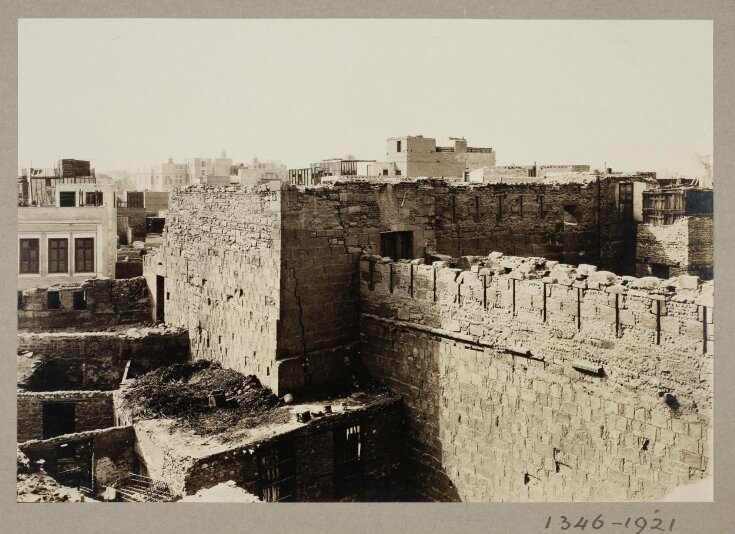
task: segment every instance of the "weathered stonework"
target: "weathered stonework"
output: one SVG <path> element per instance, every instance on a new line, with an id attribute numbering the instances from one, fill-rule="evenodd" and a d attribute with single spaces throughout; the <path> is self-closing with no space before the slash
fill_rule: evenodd
<path id="1" fill-rule="evenodd" d="M 74 404 L 76 432 L 81 432 L 114 426 L 114 418 L 112 396 L 112 391 L 74 391 L 52 392 L 26 392 L 20 391 L 17 396 L 17 442 L 24 442 L 30 440 L 43 438 L 43 404 L 49 402 Z"/>
<path id="2" fill-rule="evenodd" d="M 676 289 L 655 278 L 621 278 L 587 265 L 576 269 L 535 258 L 515 258 L 495 254 L 482 258 L 485 268 L 466 258 L 462 269 L 369 259 L 361 261 L 361 331 L 363 360 L 368 370 L 404 398 L 407 416 L 406 427 L 407 465 L 419 498 L 468 501 L 641 500 L 659 499 L 679 485 L 712 474 L 710 445 L 713 335 L 711 284 L 704 288 L 687 278 L 680 280 Z"/>
<path id="3" fill-rule="evenodd" d="M 25 376 L 19 376 L 19 386 L 32 391 L 49 391 L 79 389 L 114 389 L 119 386 L 129 361 L 128 376 L 132 377 L 159 367 L 189 360 L 189 340 L 186 332 L 181 330 L 139 327 L 115 332 L 52 332 L 36 333 L 20 332 L 17 337 L 19 357 L 18 366 Z"/>
<path id="4" fill-rule="evenodd" d="M 116 419 L 121 424 L 133 424 L 136 436 L 136 453 L 152 478 L 166 482 L 174 495 L 191 495 L 200 490 L 231 480 L 255 495 L 261 494 L 258 459 L 259 452 L 283 444 L 291 445 L 293 451 L 295 501 L 378 500 L 397 500 L 401 498 L 401 448 L 403 415 L 401 399 L 382 396 L 359 396 L 358 400 L 344 399 L 321 403 L 287 406 L 279 408 L 283 415 L 278 422 L 265 423 L 246 430 L 239 429 L 226 436 L 200 436 L 171 424 L 171 420 L 133 419 L 121 395 L 115 394 Z M 361 485 L 344 494 L 338 493 L 335 473 L 338 456 L 335 452 L 335 434 L 355 425 L 359 425 L 361 436 Z M 307 409 L 322 411 L 324 405 L 334 402 L 334 410 L 305 422 L 296 421 L 295 414 Z M 340 409 L 341 400 L 350 403 L 349 409 Z"/>
<path id="5" fill-rule="evenodd" d="M 135 438 L 133 428 L 129 426 L 123 426 L 65 435 L 45 440 L 30 440 L 19 444 L 19 449 L 33 462 L 44 460 L 44 470 L 53 476 L 58 470 L 58 452 L 61 445 L 73 445 L 84 449 L 83 457 L 78 458 L 78 465 L 81 470 L 88 471 L 95 491 L 102 486 L 110 484 L 119 478 L 128 474 L 133 470 L 134 455 L 134 442 Z"/>
<path id="6" fill-rule="evenodd" d="M 57 286 L 27 289 L 19 292 L 18 313 L 18 329 L 22 331 L 45 331 L 57 329 L 80 328 L 92 329 L 120 324 L 139 323 L 150 319 L 150 300 L 144 277 L 138 277 L 120 280 L 105 278 L 90 279 L 80 284 L 64 284 Z M 59 305 L 57 309 L 49 309 L 49 293 L 58 293 Z M 75 306 L 75 294 L 81 294 L 82 308 Z"/>
<path id="7" fill-rule="evenodd" d="M 190 334 L 192 358 L 206 357 L 245 374 L 255 374 L 265 386 L 278 391 L 277 335 L 280 299 L 280 206 L 281 192 L 265 186 L 255 186 L 251 188 L 192 186 L 172 192 L 164 237 L 164 245 L 155 253 L 144 257 L 144 272 L 154 299 L 154 309 L 157 304 L 156 276 L 165 276 L 164 309 L 166 323 L 186 328 Z"/>
<path id="8" fill-rule="evenodd" d="M 710 280 L 713 276 L 714 260 L 714 221 L 712 217 L 704 216 L 689 216 L 680 218 L 673 223 L 660 225 L 645 224 L 639 225 L 637 230 L 636 271 L 637 276 L 647 276 L 652 274 L 654 264 L 667 267 L 670 277 L 685 274 L 697 275 Z"/>
<path id="9" fill-rule="evenodd" d="M 152 296 L 164 298 L 163 315 L 167 323 L 189 329 L 193 356 L 217 360 L 245 374 L 253 374 L 279 395 L 290 391 L 308 389 L 349 377 L 357 360 L 359 287 L 357 263 L 362 252 L 382 254 L 382 232 L 412 231 L 411 257 L 422 257 L 430 253 L 455 254 L 483 254 L 492 249 L 578 263 L 595 263 L 624 272 L 633 268 L 634 221 L 619 218 L 618 184 L 632 178 L 610 176 L 561 184 L 468 184 L 434 179 L 406 181 L 350 181 L 314 188 L 283 187 L 279 184 L 243 187 L 189 186 L 172 192 L 162 247 L 144 259 L 144 271 Z"/>

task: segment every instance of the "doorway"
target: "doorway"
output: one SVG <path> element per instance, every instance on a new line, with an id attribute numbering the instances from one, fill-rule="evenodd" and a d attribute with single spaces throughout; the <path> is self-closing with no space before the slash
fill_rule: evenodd
<path id="1" fill-rule="evenodd" d="M 75 404 L 71 403 L 43 403 L 43 439 L 47 439 L 66 434 L 75 433 Z"/>
<path id="2" fill-rule="evenodd" d="M 155 319 L 156 321 L 165 322 L 165 305 L 164 301 L 165 293 L 165 277 L 158 275 L 156 277 L 156 312 Z"/>

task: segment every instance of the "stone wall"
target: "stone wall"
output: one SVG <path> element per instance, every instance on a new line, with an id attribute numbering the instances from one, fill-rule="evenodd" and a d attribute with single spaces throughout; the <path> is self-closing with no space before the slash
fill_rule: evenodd
<path id="1" fill-rule="evenodd" d="M 277 185 L 244 187 L 187 186 L 172 193 L 163 244 L 157 251 L 144 257 L 144 272 L 154 299 L 154 309 L 157 303 L 157 276 L 165 276 L 164 311 L 166 323 L 186 328 L 190 335 L 192 356 L 218 360 L 225 366 L 246 374 L 255 374 L 265 386 L 277 391 L 276 332 L 279 319 L 280 293 L 280 211 L 281 193 Z"/>
<path id="2" fill-rule="evenodd" d="M 90 279 L 79 284 L 64 284 L 50 287 L 27 289 L 19 292 L 18 315 L 18 329 L 22 331 L 44 331 L 58 329 L 83 327 L 89 329 L 142 322 L 150 319 L 150 301 L 145 279 L 141 277 L 120 280 L 105 278 Z M 59 298 L 59 309 L 49 309 L 49 293 L 57 293 Z M 75 302 L 75 296 L 80 294 L 82 299 Z"/>
<path id="3" fill-rule="evenodd" d="M 173 329 L 137 327 L 128 331 L 108 332 L 50 332 L 38 333 L 22 332 L 17 335 L 18 349 L 19 387 L 33 391 L 46 391 L 80 389 L 114 389 L 119 387 L 128 361 L 132 362 L 127 374 L 131 377 L 159 367 L 189 360 L 189 341 L 186 331 Z"/>
<path id="4" fill-rule="evenodd" d="M 236 440 L 226 446 L 212 443 L 211 449 L 219 449 L 215 453 L 197 457 L 182 445 L 182 437 L 177 434 L 168 438 L 160 425 L 148 426 L 146 421 L 135 423 L 139 454 L 151 477 L 166 482 L 176 495 L 191 495 L 200 490 L 231 480 L 255 495 L 260 495 L 260 485 L 258 477 L 258 451 L 287 443 L 293 446 L 295 455 L 296 501 L 363 501 L 398 500 L 402 498 L 401 450 L 403 422 L 402 405 L 399 399 L 388 399 L 366 407 L 313 419 L 304 425 L 288 431 L 255 427 L 252 432 L 260 437 L 239 445 Z M 335 434 L 356 423 L 361 427 L 362 482 L 356 491 L 337 495 L 335 485 Z"/>
<path id="5" fill-rule="evenodd" d="M 113 427 L 104 429 L 65 435 L 45 440 L 31 440 L 19 444 L 19 449 L 33 462 L 44 460 L 44 470 L 53 476 L 57 471 L 57 459 L 60 445 L 76 445 L 79 450 L 83 452 L 78 460 L 79 466 L 82 470 L 90 470 L 93 474 L 94 486 L 93 491 L 97 491 L 101 486 L 109 484 L 133 470 L 134 456 L 133 452 L 135 436 L 132 427 Z"/>
<path id="6" fill-rule="evenodd" d="M 698 275 L 706 279 L 712 279 L 714 263 L 714 225 L 712 217 L 703 216 L 681 217 L 671 224 L 659 225 L 643 224 L 638 226 L 636 240 L 636 275 L 645 276 L 652 274 L 655 264 L 668 267 L 669 275 L 674 276 L 685 274 Z"/>
<path id="7" fill-rule="evenodd" d="M 43 438 L 43 404 L 51 402 L 56 403 L 60 402 L 74 404 L 75 408 L 75 432 L 81 432 L 114 426 L 112 392 L 104 391 L 71 391 L 49 392 L 29 392 L 19 391 L 17 397 L 17 441 L 22 442 L 30 440 Z"/>
<path id="8" fill-rule="evenodd" d="M 515 258 L 494 254 L 473 266 L 470 257 L 458 263 L 466 269 L 366 260 L 361 261 L 361 328 L 363 361 L 368 370 L 405 399 L 407 466 L 419 499 L 476 501 L 657 500 L 679 485 L 712 474 L 710 446 L 713 334 L 711 285 L 699 286 L 693 277 L 683 277 L 671 288 L 658 279 L 621 277 L 586 266 L 577 269 L 536 258 Z"/>
<path id="9" fill-rule="evenodd" d="M 618 178 L 608 177 L 563 184 L 468 184 L 434 179 L 405 181 L 354 180 L 312 188 L 283 187 L 279 184 L 243 187 L 188 186 L 172 193 L 162 248 L 144 259 L 144 272 L 154 299 L 163 295 L 165 322 L 189 329 L 194 356 L 221 361 L 225 366 L 256 377 L 278 394 L 316 387 L 326 382 L 344 379 L 352 372 L 358 338 L 358 259 L 361 253 L 386 254 L 381 245 L 382 232 L 412 231 L 411 257 L 420 258 L 430 253 L 477 254 L 494 249 L 516 254 L 539 255 L 574 263 L 598 262 L 605 266 L 633 268 L 634 223 L 620 220 L 617 199 Z M 166 289 L 156 288 L 163 281 Z"/>

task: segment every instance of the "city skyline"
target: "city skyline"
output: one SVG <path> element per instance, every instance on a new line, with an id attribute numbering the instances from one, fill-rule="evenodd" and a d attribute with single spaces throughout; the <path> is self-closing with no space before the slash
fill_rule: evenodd
<path id="1" fill-rule="evenodd" d="M 38 19 L 19 21 L 19 166 L 49 167 L 64 156 L 91 159 L 97 171 L 146 169 L 171 157 L 176 161 L 199 156 L 216 157 L 225 149 L 234 162 L 275 159 L 297 168 L 316 160 L 352 154 L 358 158 L 382 159 L 387 137 L 418 134 L 443 140 L 449 136 L 464 136 L 472 146 L 492 146 L 498 153 L 497 165 L 541 163 L 585 163 L 598 168 L 703 174 L 695 155 L 712 153 L 712 23 L 707 21 L 573 21 L 387 20 L 61 20 Z"/>

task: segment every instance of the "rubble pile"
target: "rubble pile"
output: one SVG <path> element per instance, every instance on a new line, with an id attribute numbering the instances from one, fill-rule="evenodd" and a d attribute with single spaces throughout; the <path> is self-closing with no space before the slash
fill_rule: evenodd
<path id="1" fill-rule="evenodd" d="M 219 363 L 206 360 L 198 360 L 192 363 L 182 363 L 160 368 L 134 379 L 120 392 L 134 420 L 165 418 L 172 419 L 202 435 L 220 433 L 235 427 L 253 427 L 269 420 L 276 415 L 274 409 L 282 404 L 269 389 L 262 387 L 257 377 L 243 375 L 235 371 L 223 368 Z"/>

